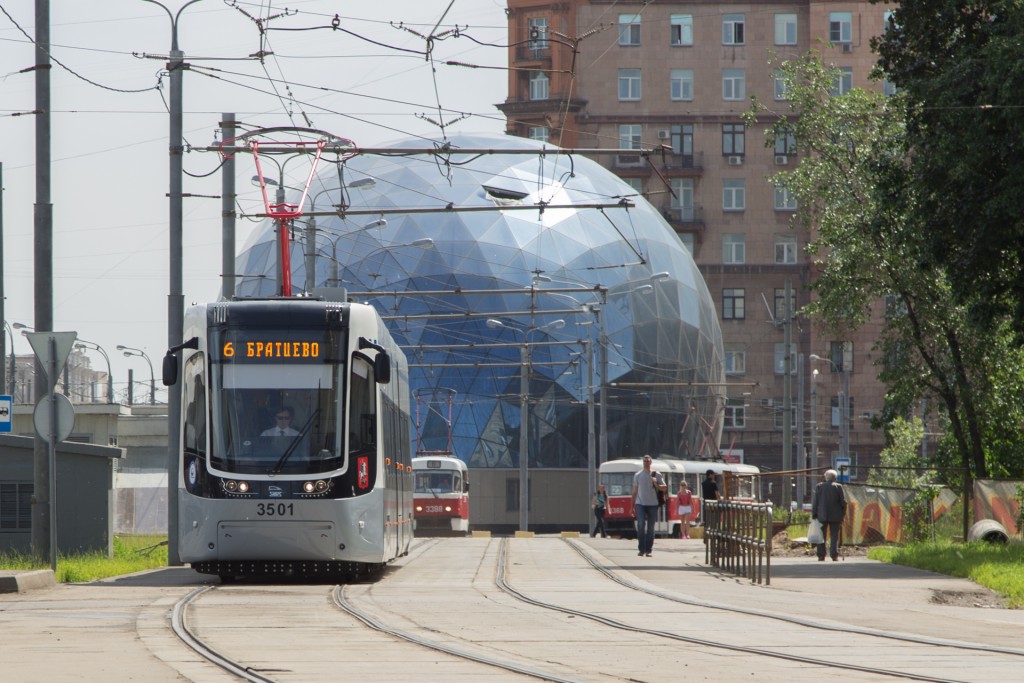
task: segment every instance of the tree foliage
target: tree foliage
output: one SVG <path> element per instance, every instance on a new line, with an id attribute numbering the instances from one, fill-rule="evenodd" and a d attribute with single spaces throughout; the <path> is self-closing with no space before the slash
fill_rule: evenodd
<path id="1" fill-rule="evenodd" d="M 932 257 L 933 236 L 929 233 L 936 194 L 922 182 L 914 162 L 914 136 L 910 134 L 908 100 L 901 94 L 889 98 L 873 90 L 854 89 L 840 96 L 833 93 L 840 72 L 824 62 L 819 52 L 813 50 L 800 58 L 772 64 L 787 91 L 787 111 L 771 111 L 756 101 L 748 121 L 763 118 L 770 124 L 768 146 L 778 135 L 791 134 L 803 155 L 796 169 L 777 174 L 772 181 L 787 189 L 799 203 L 793 226 L 808 231 L 808 250 L 814 263 L 813 302 L 804 310 L 838 332 L 857 328 L 879 315 L 879 302 L 885 301 L 883 330 L 877 342 L 881 355 L 879 379 L 888 387 L 883 421 L 910 414 L 923 398 L 938 411 L 947 429 L 936 463 L 965 467 L 975 476 L 986 476 L 997 437 L 1004 441 L 998 452 L 1024 448 L 1024 432 L 1018 431 L 993 429 L 995 419 L 1021 417 L 1021 408 L 1002 413 L 994 393 L 1001 384 L 1020 387 L 1020 376 L 1004 376 L 1005 365 L 1020 364 L 1001 355 L 1015 353 L 1006 326 L 980 325 L 970 316 L 976 298 L 961 293 L 948 268 Z M 1021 470 L 1021 463 L 999 458 L 1005 469 Z"/>
<path id="2" fill-rule="evenodd" d="M 894 418 L 887 428 L 887 444 L 880 454 L 880 469 L 870 469 L 867 478 L 869 484 L 881 487 L 915 488 L 922 480 L 928 473 L 920 471 L 921 465 L 921 456 L 920 451 L 924 433 L 924 426 L 920 418 L 913 416 L 909 421 L 901 417 Z"/>
<path id="3" fill-rule="evenodd" d="M 927 207 L 921 226 L 928 239 L 922 258 L 945 269 L 957 300 L 968 307 L 973 322 L 999 328 L 1007 319 L 1018 336 L 1024 329 L 1024 198 L 1019 186 L 1024 170 L 1024 62 L 1021 58 L 1021 38 L 1024 34 L 1024 5 L 1018 0 L 987 1 L 900 0 L 885 33 L 872 41 L 872 47 L 880 54 L 879 67 L 907 101 L 907 140 L 922 204 Z"/>

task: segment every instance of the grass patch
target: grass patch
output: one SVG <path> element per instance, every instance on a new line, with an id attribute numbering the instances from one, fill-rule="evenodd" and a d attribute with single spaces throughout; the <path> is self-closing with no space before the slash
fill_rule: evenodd
<path id="1" fill-rule="evenodd" d="M 58 556 L 55 577 L 58 582 L 87 582 L 167 566 L 167 536 L 115 536 L 113 558 L 101 552 Z M 49 562 L 31 555 L 16 553 L 0 553 L 0 569 L 17 570 L 49 569 Z"/>
<path id="2" fill-rule="evenodd" d="M 963 544 L 948 542 L 925 542 L 902 547 L 888 546 L 873 548 L 868 552 L 868 558 L 926 570 L 967 579 L 998 592 L 1006 597 L 1011 607 L 1018 608 L 1024 607 L 1024 545 L 1018 543 L 994 544 L 983 542 L 974 542 Z"/>

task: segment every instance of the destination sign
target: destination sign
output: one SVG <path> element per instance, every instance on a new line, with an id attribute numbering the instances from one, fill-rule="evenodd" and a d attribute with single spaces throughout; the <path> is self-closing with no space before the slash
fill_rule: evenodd
<path id="1" fill-rule="evenodd" d="M 239 339 L 224 342 L 221 349 L 221 354 L 224 359 L 242 360 L 269 359 L 281 360 L 296 359 L 300 360 L 319 359 L 321 346 L 320 342 L 298 341 L 263 340 L 248 341 Z"/>

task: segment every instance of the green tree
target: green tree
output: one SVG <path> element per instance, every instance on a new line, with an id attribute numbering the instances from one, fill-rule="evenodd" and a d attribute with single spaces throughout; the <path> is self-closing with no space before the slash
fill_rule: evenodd
<path id="1" fill-rule="evenodd" d="M 879 302 L 885 301 L 883 330 L 877 343 L 881 355 L 879 379 L 887 385 L 883 423 L 912 412 L 924 397 L 940 412 L 948 434 L 937 457 L 937 464 L 963 466 L 978 476 L 987 476 L 986 444 L 996 383 L 993 351 L 1010 348 L 1003 328 L 975 327 L 969 314 L 972 301 L 958 294 L 946 268 L 930 257 L 929 217 L 934 196 L 921 190 L 912 162 L 906 98 L 856 88 L 840 96 L 834 94 L 839 71 L 824 63 L 819 52 L 811 51 L 800 58 L 772 63 L 787 93 L 788 111 L 771 111 L 755 100 L 748 122 L 765 119 L 769 126 L 768 146 L 780 135 L 792 135 L 803 155 L 796 169 L 774 175 L 773 182 L 789 191 L 799 204 L 793 227 L 808 231 L 808 250 L 813 260 L 815 276 L 810 285 L 815 296 L 805 311 L 838 333 L 855 329 L 879 314 Z M 1020 432 L 1014 440 L 1018 447 L 1024 445 Z"/>
<path id="2" fill-rule="evenodd" d="M 924 434 L 924 426 L 920 418 L 914 416 L 909 421 L 901 417 L 894 418 L 887 428 L 887 444 L 880 454 L 880 469 L 869 469 L 867 480 L 869 484 L 882 487 L 915 488 L 921 481 L 923 476 L 926 477 L 931 473 L 919 471 L 922 465 L 920 450 Z"/>
<path id="3" fill-rule="evenodd" d="M 888 29 L 871 43 L 880 56 L 879 65 L 887 80 L 897 86 L 907 104 L 906 123 L 909 154 L 922 204 L 928 209 L 920 221 L 928 240 L 921 259 L 944 268 L 958 301 L 969 306 L 972 321 L 1000 328 L 1007 318 L 1019 336 L 1024 330 L 1024 198 L 1018 183 L 1024 174 L 1024 63 L 1021 59 L 1021 39 L 1024 34 L 1024 5 L 1018 0 L 981 0 L 951 2 L 947 0 L 902 0 L 895 7 Z"/>

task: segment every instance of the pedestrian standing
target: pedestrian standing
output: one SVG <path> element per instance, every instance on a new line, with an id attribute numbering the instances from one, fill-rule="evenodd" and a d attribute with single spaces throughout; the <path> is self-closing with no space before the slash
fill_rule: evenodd
<path id="1" fill-rule="evenodd" d="M 604 521 L 607 502 L 607 496 L 604 484 L 599 486 L 593 497 L 592 504 L 596 522 L 595 529 L 590 534 L 592 538 L 599 533 L 602 538 L 606 538 Z"/>
<path id="2" fill-rule="evenodd" d="M 677 497 L 678 513 L 680 520 L 680 529 L 682 538 L 689 539 L 690 520 L 692 512 L 693 498 L 687 483 L 684 480 L 681 484 L 676 496 Z"/>
<path id="3" fill-rule="evenodd" d="M 820 522 L 822 527 L 822 543 L 817 545 L 817 553 L 818 561 L 824 561 L 826 552 L 826 540 L 829 545 L 829 555 L 833 561 L 838 561 L 838 537 L 847 506 L 844 488 L 837 481 L 838 473 L 833 469 L 829 469 L 824 474 L 824 480 L 815 487 L 812 500 L 812 518 Z"/>
<path id="4" fill-rule="evenodd" d="M 636 520 L 636 529 L 638 544 L 638 556 L 644 556 L 651 557 L 655 533 L 655 523 L 659 506 L 657 492 L 666 492 L 667 486 L 663 478 L 659 473 L 652 471 L 652 465 L 653 461 L 650 455 L 643 455 L 643 469 L 634 475 L 632 490 L 632 501 L 633 515 Z"/>

